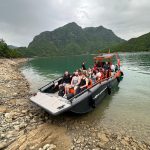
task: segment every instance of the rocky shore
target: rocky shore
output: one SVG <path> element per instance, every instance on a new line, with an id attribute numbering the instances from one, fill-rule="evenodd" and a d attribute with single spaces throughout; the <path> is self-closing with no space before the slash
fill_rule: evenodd
<path id="1" fill-rule="evenodd" d="M 40 108 L 29 101 L 30 94 L 29 85 L 24 77 L 19 70 L 20 64 L 26 62 L 28 59 L 16 59 L 12 60 L 6 59 L 0 59 L 0 123 L 0 149 L 13 150 L 104 150 L 108 149 L 117 150 L 123 149 L 126 150 L 134 149 L 132 150 L 146 150 L 150 149 L 150 144 L 143 141 L 137 141 L 135 138 L 117 133 L 112 133 L 107 129 L 103 127 L 97 127 L 94 123 L 90 124 L 82 119 L 78 119 L 78 116 L 76 116 L 65 114 L 57 117 L 53 117 Z"/>

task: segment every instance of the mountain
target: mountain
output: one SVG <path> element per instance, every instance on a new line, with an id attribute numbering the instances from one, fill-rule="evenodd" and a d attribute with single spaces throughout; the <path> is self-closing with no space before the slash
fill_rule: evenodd
<path id="1" fill-rule="evenodd" d="M 89 53 L 93 53 L 97 52 L 98 49 L 104 49 L 104 48 L 119 44 L 126 41 L 116 36 L 111 30 L 107 29 L 102 26 L 96 27 L 92 27 L 82 28 L 74 22 L 72 22 L 54 30 L 55 31 L 45 31 L 34 37 L 33 41 L 30 43 L 27 49 L 20 50 L 20 52 L 24 51 L 23 53 L 27 56 L 40 56 L 67 55 L 71 55 Z"/>
<path id="2" fill-rule="evenodd" d="M 15 49 L 19 47 L 13 45 L 9 45 L 7 46 L 11 49 Z"/>
<path id="3" fill-rule="evenodd" d="M 136 38 L 133 38 L 123 43 L 116 46 L 113 46 L 111 49 L 114 51 L 124 51 L 128 52 L 135 51 L 150 51 L 150 33 L 146 33 L 148 34 L 145 34 Z"/>

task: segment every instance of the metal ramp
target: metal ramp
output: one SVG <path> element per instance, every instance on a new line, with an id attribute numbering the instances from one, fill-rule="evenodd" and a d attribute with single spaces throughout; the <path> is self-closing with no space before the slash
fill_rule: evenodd
<path id="1" fill-rule="evenodd" d="M 31 97 L 30 100 L 36 104 L 43 108 L 50 113 L 54 115 L 57 115 L 65 111 L 71 106 L 70 102 L 68 102 L 65 98 L 58 96 L 57 96 L 53 94 L 48 94 L 40 92 L 38 92 L 37 95 Z"/>

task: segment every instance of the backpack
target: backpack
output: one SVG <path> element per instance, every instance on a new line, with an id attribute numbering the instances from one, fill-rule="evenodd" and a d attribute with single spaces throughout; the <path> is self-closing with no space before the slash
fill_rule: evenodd
<path id="1" fill-rule="evenodd" d="M 62 85 L 59 90 L 58 95 L 63 97 L 64 95 L 64 87 Z"/>

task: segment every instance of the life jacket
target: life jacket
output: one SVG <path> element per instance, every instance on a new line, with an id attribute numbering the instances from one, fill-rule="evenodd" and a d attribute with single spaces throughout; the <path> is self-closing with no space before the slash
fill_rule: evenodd
<path id="1" fill-rule="evenodd" d="M 116 79 L 118 77 L 120 77 L 121 73 L 120 71 L 117 71 L 115 75 Z"/>

